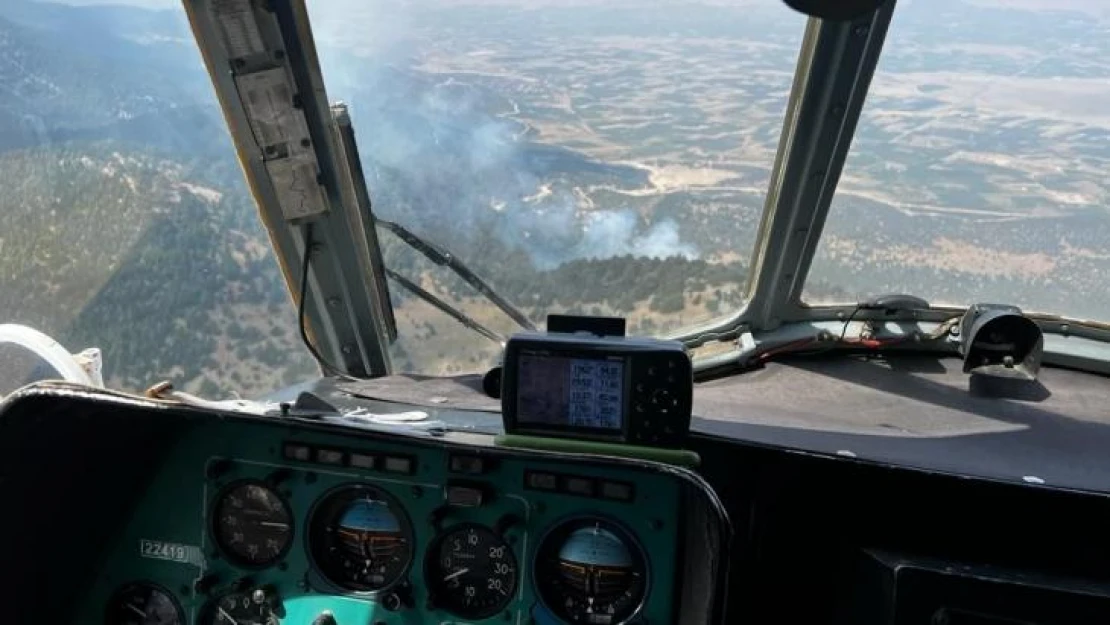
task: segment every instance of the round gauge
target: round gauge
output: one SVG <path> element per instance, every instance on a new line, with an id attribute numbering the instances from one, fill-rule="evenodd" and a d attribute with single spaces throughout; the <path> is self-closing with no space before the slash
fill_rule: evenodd
<path id="1" fill-rule="evenodd" d="M 512 551 L 502 538 L 486 527 L 475 524 L 463 524 L 451 528 L 435 540 L 428 552 L 425 575 L 431 597 L 436 606 L 464 619 L 479 619 L 489 617 L 505 608 L 515 591 L 517 582 L 517 563 Z"/>
<path id="2" fill-rule="evenodd" d="M 401 506 L 391 497 L 376 487 L 361 485 L 343 488 L 332 493 L 318 504 L 311 518 L 308 537 L 310 553 L 319 571 L 328 581 L 344 589 L 361 592 L 379 591 L 395 584 L 407 570 L 412 560 L 413 545 L 411 525 Z"/>
<path id="3" fill-rule="evenodd" d="M 169 592 L 155 585 L 144 583 L 135 583 L 123 587 L 115 593 L 109 602 L 105 621 L 107 625 L 184 625 L 184 620 L 180 606 Z"/>
<path id="4" fill-rule="evenodd" d="M 198 622 L 202 625 L 279 625 L 280 622 L 266 593 L 259 588 L 251 592 L 239 593 L 235 592 L 224 595 L 212 601 L 205 607 L 201 617 Z"/>
<path id="5" fill-rule="evenodd" d="M 550 611 L 566 622 L 606 625 L 615 625 L 626 622 L 639 610 L 645 596 L 648 572 L 642 551 L 624 530 L 612 523 L 598 519 L 580 519 L 562 524 L 546 535 L 539 546 L 535 564 L 535 577 L 541 599 Z"/>
<path id="6" fill-rule="evenodd" d="M 212 519 L 216 543 L 233 563 L 250 568 L 262 568 L 272 565 L 282 558 L 291 545 L 294 527 L 292 513 L 283 499 L 269 487 L 260 482 L 248 481 L 231 484 L 220 494 L 215 505 Z"/>

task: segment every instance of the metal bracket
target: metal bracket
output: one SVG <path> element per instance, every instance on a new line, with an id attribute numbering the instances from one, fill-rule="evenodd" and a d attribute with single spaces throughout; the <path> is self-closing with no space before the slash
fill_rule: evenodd
<path id="1" fill-rule="evenodd" d="M 386 375 L 393 369 L 387 345 L 396 333 L 369 204 L 350 127 L 343 109 L 330 109 L 303 0 L 271 0 L 263 4 L 246 0 L 183 0 L 197 43 L 211 76 L 243 169 L 290 292 L 296 300 L 302 280 L 309 279 L 305 312 L 308 333 L 325 359 L 340 372 L 359 377 Z M 313 223 L 313 250 L 305 250 L 304 224 Z M 305 253 L 312 253 L 309 277 L 300 275 Z M 272 101 L 259 104 L 263 95 Z"/>

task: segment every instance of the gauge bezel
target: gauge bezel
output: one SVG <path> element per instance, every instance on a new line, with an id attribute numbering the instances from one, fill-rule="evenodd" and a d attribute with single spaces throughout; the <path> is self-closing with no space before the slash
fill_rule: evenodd
<path id="1" fill-rule="evenodd" d="M 415 528 L 408 510 L 401 504 L 400 499 L 382 487 L 374 484 L 356 482 L 343 484 L 329 489 L 317 497 L 309 511 L 304 533 L 304 548 L 313 573 L 330 586 L 329 590 L 360 597 L 374 597 L 404 584 L 412 571 L 418 550 L 415 535 Z M 390 509 L 397 518 L 403 534 L 409 539 L 409 557 L 394 581 L 380 588 L 373 590 L 360 590 L 336 581 L 328 574 L 318 560 L 313 545 L 313 536 L 323 507 L 336 497 L 350 493 L 356 493 L 362 491 L 372 491 L 389 503 Z"/>
<path id="2" fill-rule="evenodd" d="M 244 570 L 258 571 L 273 567 L 286 558 L 296 540 L 297 529 L 295 516 L 288 500 L 275 486 L 261 479 L 246 478 L 232 481 L 222 486 L 212 500 L 209 512 L 209 519 L 208 528 L 217 550 L 224 559 L 233 565 Z M 288 520 L 290 531 L 286 541 L 279 553 L 263 563 L 253 563 L 242 558 L 224 544 L 220 537 L 218 512 L 220 504 L 229 492 L 248 485 L 256 485 L 266 489 L 274 495 L 281 504 Z"/>
<path id="3" fill-rule="evenodd" d="M 245 591 L 232 588 L 226 590 L 213 595 L 202 604 L 197 615 L 196 625 L 211 625 L 219 620 L 217 614 L 219 610 L 221 601 L 233 596 L 250 599 L 250 591 Z M 267 621 L 275 624 L 279 622 L 276 611 L 272 604 L 268 604 L 264 603 L 254 603 L 260 606 L 265 604 L 269 612 L 271 618 Z"/>
<path id="4" fill-rule="evenodd" d="M 144 587 L 159 592 L 170 599 L 170 602 L 176 612 L 177 622 L 181 625 L 186 625 L 185 617 L 183 608 L 179 600 L 176 595 L 163 585 L 151 581 L 143 580 L 139 580 L 122 584 L 114 591 L 113 591 L 105 605 L 104 614 L 104 621 L 105 625 L 114 625 L 110 619 L 114 606 L 121 596 L 134 589 Z"/>
<path id="5" fill-rule="evenodd" d="M 536 598 L 546 611 L 556 618 L 562 620 L 560 613 L 550 606 L 540 586 L 539 568 L 542 564 L 540 556 L 553 534 L 573 524 L 599 522 L 611 529 L 616 530 L 619 537 L 627 541 L 628 545 L 636 550 L 644 566 L 644 585 L 638 602 L 634 608 L 624 619 L 609 624 L 612 625 L 625 625 L 636 620 L 644 610 L 653 585 L 653 569 L 649 554 L 635 532 L 630 529 L 628 525 L 608 515 L 600 513 L 576 513 L 569 516 L 562 517 L 553 522 L 541 535 L 532 554 L 532 563 L 530 570 L 532 589 Z"/>
<path id="6" fill-rule="evenodd" d="M 461 619 L 472 620 L 480 620 L 490 618 L 506 609 L 517 597 L 523 587 L 522 572 L 520 561 L 514 548 L 504 536 L 498 534 L 493 528 L 478 522 L 465 521 L 446 527 L 435 536 L 428 545 L 425 551 L 423 573 L 425 586 L 430 598 L 435 604 L 437 610 L 441 610 Z M 474 612 L 462 612 L 450 609 L 438 602 L 437 598 L 441 593 L 433 589 L 432 578 L 429 574 L 430 569 L 438 566 L 439 555 L 439 548 L 448 537 L 466 528 L 477 528 L 487 532 L 497 538 L 507 549 L 512 559 L 512 563 L 515 570 L 513 591 L 508 593 L 504 601 L 495 608 Z"/>

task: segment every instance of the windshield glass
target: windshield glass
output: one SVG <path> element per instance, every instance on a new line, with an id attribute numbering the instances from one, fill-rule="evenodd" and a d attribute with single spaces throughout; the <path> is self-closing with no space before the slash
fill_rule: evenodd
<path id="1" fill-rule="evenodd" d="M 320 0 L 308 3 L 330 99 L 349 104 L 375 212 L 452 251 L 541 326 L 548 312 L 624 315 L 633 333 L 658 335 L 738 310 L 805 20 L 776 1 L 754 3 L 542 0 L 377 2 Z M 0 14 L 0 321 L 28 324 L 53 336 L 71 351 L 100 347 L 108 385 L 137 391 L 165 378 L 191 393 L 257 395 L 312 376 L 319 371 L 299 340 L 294 307 L 246 187 L 213 88 L 178 0 L 75 0 L 71 3 L 3 0 Z M 496 360 L 498 346 L 390 283 L 401 337 L 393 346 L 396 369 L 436 374 L 483 370 Z M 455 276 L 435 267 L 383 230 L 387 265 L 502 334 L 515 331 L 514 324 Z"/>
<path id="2" fill-rule="evenodd" d="M 209 79 L 179 2 L 145 2 L 165 10 L 150 10 L 134 6 L 74 6 L 17 0 L 0 1 L 0 320 L 27 324 L 54 337 L 72 352 L 95 346 L 102 350 L 106 384 L 136 391 L 161 380 L 172 380 L 177 388 L 211 396 L 232 391 L 256 395 L 313 376 L 318 370 L 301 346 L 289 297 L 249 195 Z"/>
<path id="3" fill-rule="evenodd" d="M 541 327 L 549 312 L 627 316 L 631 333 L 657 335 L 738 311 L 805 21 L 780 3 L 602 1 L 490 0 L 403 3 L 329 0 L 308 3 L 329 98 L 349 103 L 375 213 L 450 249 Z M 448 373 L 484 369 L 497 355 L 498 346 L 409 295 L 395 282 L 391 285 L 401 337 L 394 355 L 398 369 Z M 490 327 L 507 334 L 516 329 L 512 322 L 465 284 L 383 233 L 386 264 Z"/>
<path id="4" fill-rule="evenodd" d="M 1110 189 L 1106 182 L 1110 164 L 1110 11 L 1104 2 L 1081 0 L 974 0 L 899 1 L 806 287 L 806 303 L 846 302 L 888 291 L 921 295 L 936 304 L 1012 303 L 1029 310 L 1106 320 L 1110 286 L 1105 277 L 1110 269 Z"/>

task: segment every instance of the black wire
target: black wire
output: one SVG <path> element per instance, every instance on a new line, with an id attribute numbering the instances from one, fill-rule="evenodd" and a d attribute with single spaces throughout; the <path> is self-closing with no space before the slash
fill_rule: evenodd
<path id="1" fill-rule="evenodd" d="M 857 304 L 844 323 L 837 344 L 843 343 L 845 339 L 847 329 L 854 318 L 863 308 L 863 304 Z"/>
<path id="2" fill-rule="evenodd" d="M 834 350 L 843 345 L 845 340 L 847 330 L 851 323 L 859 312 L 866 307 L 861 303 L 857 304 L 845 320 L 838 338 L 834 341 L 830 341 L 828 345 L 820 346 L 815 349 L 809 350 L 804 350 L 784 349 L 781 345 L 777 347 L 766 350 L 766 352 L 777 356 L 781 355 L 800 356 L 813 356 L 825 354 Z M 764 354 L 758 353 L 752 357 L 752 361 L 758 360 Z M 818 336 L 811 340 L 817 343 L 822 342 Z"/>
<path id="3" fill-rule="evenodd" d="M 830 335 L 828 344 L 820 348 L 809 350 L 800 350 L 789 347 L 795 342 L 790 342 L 755 353 L 740 365 L 742 369 L 747 366 L 767 359 L 769 355 L 777 357 L 781 355 L 796 356 L 813 356 L 825 354 L 838 348 L 844 346 L 847 331 L 851 323 L 862 310 L 885 310 L 872 299 L 857 303 L 845 320 L 838 338 L 834 342 Z M 948 331 L 945 326 L 958 322 L 961 317 L 955 317 L 940 324 L 936 336 L 922 336 L 924 344 L 942 340 Z M 887 339 L 885 346 L 902 344 L 914 340 L 912 336 L 898 339 Z M 813 343 L 822 343 L 824 331 L 818 336 L 809 341 Z M 803 346 L 807 345 L 804 338 L 796 342 Z M 893 309 L 885 309 L 888 315 L 896 311 Z M 934 353 L 930 348 L 929 352 Z"/>
<path id="4" fill-rule="evenodd" d="M 305 312 L 309 278 L 309 272 L 312 253 L 314 252 L 313 230 L 313 224 L 309 223 L 304 226 L 304 245 L 299 299 L 298 304 L 298 323 L 300 335 L 303 343 L 321 367 L 327 374 L 350 381 L 359 381 L 359 379 L 345 373 L 333 365 L 323 357 L 309 338 L 307 332 Z"/>
<path id="5" fill-rule="evenodd" d="M 845 320 L 838 338 L 830 343 L 822 349 L 818 349 L 811 352 L 793 352 L 792 355 L 820 355 L 834 350 L 844 345 L 847 330 L 856 316 L 864 307 L 862 303 L 857 303 L 852 311 Z"/>

